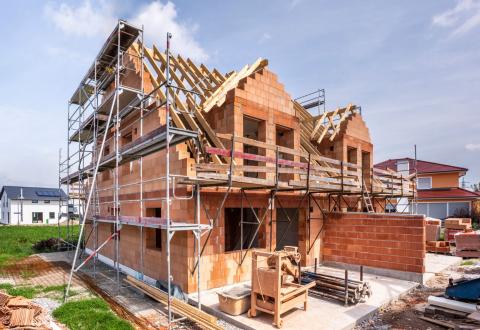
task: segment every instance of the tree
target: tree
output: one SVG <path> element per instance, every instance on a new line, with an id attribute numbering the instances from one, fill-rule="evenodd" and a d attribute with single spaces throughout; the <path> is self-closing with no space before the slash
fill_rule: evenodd
<path id="1" fill-rule="evenodd" d="M 478 183 L 474 183 L 476 184 L 471 185 L 472 190 L 476 192 L 480 192 L 480 182 Z"/>

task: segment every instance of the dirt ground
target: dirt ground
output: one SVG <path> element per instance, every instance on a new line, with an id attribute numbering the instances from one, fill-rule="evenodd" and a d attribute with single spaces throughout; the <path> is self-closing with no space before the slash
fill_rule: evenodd
<path id="1" fill-rule="evenodd" d="M 464 266 L 454 267 L 436 275 L 424 285 L 420 285 L 408 294 L 393 302 L 381 309 L 379 313 L 355 328 L 356 330 L 365 329 L 385 330 L 402 329 L 429 329 L 433 330 L 445 328 L 420 319 L 419 316 L 423 316 L 423 309 L 427 304 L 427 300 L 430 295 L 438 296 L 444 294 L 446 288 L 451 277 L 455 280 L 462 278 L 471 278 L 480 276 L 480 264 L 470 266 Z"/>

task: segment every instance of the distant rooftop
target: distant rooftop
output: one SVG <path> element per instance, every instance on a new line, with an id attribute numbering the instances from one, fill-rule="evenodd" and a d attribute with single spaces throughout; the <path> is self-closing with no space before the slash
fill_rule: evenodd
<path id="1" fill-rule="evenodd" d="M 62 190 L 58 188 L 38 187 L 7 186 L 3 186 L 0 192 L 0 199 L 5 192 L 9 199 L 20 199 L 23 195 L 23 199 L 28 200 L 52 200 L 67 199 L 66 193 Z"/>
<path id="2" fill-rule="evenodd" d="M 454 172 L 467 172 L 468 170 L 467 168 L 438 163 L 420 160 L 417 160 L 417 173 L 421 174 L 424 173 Z M 400 158 L 396 159 L 391 159 L 375 164 L 374 167 L 385 170 L 389 169 L 392 170 L 397 171 L 397 162 L 405 161 L 409 161 L 409 173 L 411 174 L 415 172 L 415 160 L 411 158 Z"/>
<path id="3" fill-rule="evenodd" d="M 449 199 L 453 198 L 468 199 L 480 199 L 480 193 L 471 191 L 461 188 L 440 188 L 442 189 L 418 190 L 418 199 Z"/>

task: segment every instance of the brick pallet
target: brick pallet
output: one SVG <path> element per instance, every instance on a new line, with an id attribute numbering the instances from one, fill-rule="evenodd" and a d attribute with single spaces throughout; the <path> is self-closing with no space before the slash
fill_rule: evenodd
<path id="1" fill-rule="evenodd" d="M 480 231 L 473 231 L 471 232 L 463 233 L 459 233 L 455 235 L 456 249 L 456 255 L 462 257 L 480 257 Z"/>
<path id="2" fill-rule="evenodd" d="M 451 229 L 464 230 L 470 230 L 472 229 L 471 220 L 470 218 L 449 218 L 445 220 L 445 228 Z"/>

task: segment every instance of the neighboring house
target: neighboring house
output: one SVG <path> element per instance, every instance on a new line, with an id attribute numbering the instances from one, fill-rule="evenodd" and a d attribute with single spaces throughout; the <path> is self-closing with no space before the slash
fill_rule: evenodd
<path id="1" fill-rule="evenodd" d="M 417 180 L 417 203 L 413 206 L 416 213 L 436 218 L 443 219 L 450 217 L 470 217 L 473 208 L 472 206 L 475 201 L 480 201 L 480 194 L 460 187 L 460 178 L 465 175 L 468 170 L 467 168 L 425 161 L 421 160 L 417 160 L 416 164 Z M 415 174 L 415 160 L 410 158 L 388 160 L 377 164 L 376 163 L 375 168 L 396 170 L 406 176 Z"/>
<path id="2" fill-rule="evenodd" d="M 60 207 L 60 201 L 64 201 L 65 206 L 62 205 L 61 215 L 65 215 L 67 211 L 66 200 L 67 202 L 67 196 L 64 191 L 57 188 L 31 187 L 9 186 L 3 186 L 0 192 L 0 223 L 5 224 L 19 225 L 40 224 L 54 224 L 58 223 Z"/>

